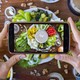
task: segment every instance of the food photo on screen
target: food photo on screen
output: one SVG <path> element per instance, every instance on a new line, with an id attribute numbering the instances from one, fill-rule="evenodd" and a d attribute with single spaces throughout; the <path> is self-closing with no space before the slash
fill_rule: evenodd
<path id="1" fill-rule="evenodd" d="M 47 23 L 43 24 L 22 24 L 18 23 L 20 24 L 14 24 L 14 51 L 17 52 L 63 52 L 64 44 L 64 25 L 62 24 L 45 24 Z"/>

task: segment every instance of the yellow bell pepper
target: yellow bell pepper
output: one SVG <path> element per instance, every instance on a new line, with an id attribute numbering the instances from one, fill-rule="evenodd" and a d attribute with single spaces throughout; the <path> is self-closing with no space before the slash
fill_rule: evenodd
<path id="1" fill-rule="evenodd" d="M 48 55 L 52 58 L 54 58 L 56 54 L 50 54 Z"/>
<path id="2" fill-rule="evenodd" d="M 50 55 L 48 54 L 41 54 L 41 59 L 44 59 L 48 57 Z"/>
<path id="3" fill-rule="evenodd" d="M 9 70 L 7 77 L 8 78 L 10 78 L 10 72 Z"/>

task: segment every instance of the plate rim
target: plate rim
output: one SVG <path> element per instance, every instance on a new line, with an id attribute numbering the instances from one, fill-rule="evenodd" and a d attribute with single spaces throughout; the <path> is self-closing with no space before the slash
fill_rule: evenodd
<path id="1" fill-rule="evenodd" d="M 51 3 L 55 3 L 59 1 L 60 0 L 56 0 L 52 1 L 41 0 L 42 2 Z"/>

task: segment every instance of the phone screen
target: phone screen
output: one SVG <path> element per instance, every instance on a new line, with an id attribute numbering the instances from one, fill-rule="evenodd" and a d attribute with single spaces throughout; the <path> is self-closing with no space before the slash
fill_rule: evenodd
<path id="1" fill-rule="evenodd" d="M 14 52 L 20 52 L 35 53 L 52 53 L 65 52 L 65 39 L 67 39 L 63 36 L 65 36 L 65 30 L 66 24 L 62 24 L 62 23 L 57 24 L 55 23 L 56 24 L 50 23 L 22 23 L 24 24 L 19 23 L 15 23 L 14 25 L 13 23 L 14 32 L 14 36 L 13 34 L 14 38 L 14 44 L 13 42 L 14 48 Z M 66 45 L 68 45 L 67 43 Z M 68 37 L 69 39 L 69 36 Z"/>

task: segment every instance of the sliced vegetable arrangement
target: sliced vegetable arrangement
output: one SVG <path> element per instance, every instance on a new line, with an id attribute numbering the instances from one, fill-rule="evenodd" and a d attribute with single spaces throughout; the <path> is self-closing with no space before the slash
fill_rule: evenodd
<path id="1" fill-rule="evenodd" d="M 25 25 L 27 29 L 27 31 L 25 32 L 20 33 L 22 34 L 17 34 L 20 36 L 16 38 L 18 39 L 15 39 L 15 51 L 22 52 L 27 52 L 25 51 L 32 52 L 36 52 L 34 53 L 39 52 L 58 52 L 58 48 L 62 45 L 63 36 L 62 36 L 63 28 L 65 26 L 61 25 L 55 26 L 57 25 L 54 26 L 49 24 L 35 24 L 27 26 Z M 59 36 L 60 36 L 62 37 L 60 38 Z M 60 35 L 59 34 L 60 32 Z M 62 38 L 62 41 L 61 39 Z"/>
<path id="2" fill-rule="evenodd" d="M 51 20 L 52 16 L 52 14 L 48 14 L 48 12 L 40 9 L 39 9 L 36 11 L 33 10 L 32 12 L 27 12 L 29 11 L 26 12 L 22 10 L 18 10 L 18 14 L 17 14 L 13 17 L 12 22 L 21 22 L 19 21 L 28 22 L 33 21 L 34 22 L 35 21 L 46 22 Z"/>
<path id="3" fill-rule="evenodd" d="M 49 60 L 52 60 L 55 55 L 54 56 L 51 54 L 27 54 L 27 57 L 26 58 L 19 61 L 18 63 L 21 67 L 28 68 L 36 66 L 39 64 L 41 64 L 45 62 Z M 45 59 L 46 61 L 44 61 Z M 44 62 L 41 62 L 42 61 Z"/>
<path id="4" fill-rule="evenodd" d="M 54 13 L 49 10 L 48 10 L 41 8 L 36 8 L 38 9 L 34 8 L 29 9 L 24 11 L 22 10 L 18 10 L 18 13 L 13 17 L 12 22 L 30 22 L 34 21 L 32 22 L 36 21 L 45 22 L 53 20 L 56 21 L 60 21 L 60 17 L 59 19 Z M 45 63 L 50 61 L 54 58 L 55 54 L 43 54 L 39 55 L 35 54 L 34 55 L 32 54 L 28 54 L 26 58 L 22 60 L 19 61 L 21 62 L 17 63 L 22 67 L 27 67 L 25 68 L 36 66 L 36 65 Z M 17 50 L 20 51 L 21 50 L 21 51 L 25 50 L 26 52 L 27 48 L 29 51 L 30 47 L 27 43 L 27 45 L 24 44 L 29 41 L 28 40 L 26 36 L 26 33 L 30 39 L 33 39 L 34 38 L 34 34 L 37 33 L 35 32 L 39 30 L 34 27 L 32 29 L 28 29 L 30 30 L 22 33 L 21 33 L 19 37 L 17 38 L 20 38 L 15 40 L 17 44 L 16 47 L 16 48 L 20 48 Z M 53 40 L 51 41 L 55 42 L 56 38 L 54 35 L 53 39 L 52 36 L 51 39 L 50 38 L 48 42 L 47 40 L 47 42 L 49 46 L 52 42 L 49 43 L 49 42 L 52 38 Z M 43 26 L 39 28 L 45 30 L 47 29 L 47 25 Z M 45 43 L 44 45 L 41 44 L 37 47 L 41 48 L 45 47 Z M 60 46 L 61 44 L 60 39 L 59 41 L 58 39 L 59 43 L 55 43 Z M 35 61 L 34 59 L 35 55 L 36 56 L 37 56 Z M 20 46 L 24 43 L 23 47 Z M 53 29 L 50 31 L 55 31 Z M 33 44 L 36 44 L 36 40 L 35 43 Z M 22 44 L 20 43 L 23 42 Z M 22 50 L 20 49 L 24 49 Z"/>

